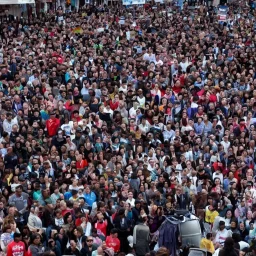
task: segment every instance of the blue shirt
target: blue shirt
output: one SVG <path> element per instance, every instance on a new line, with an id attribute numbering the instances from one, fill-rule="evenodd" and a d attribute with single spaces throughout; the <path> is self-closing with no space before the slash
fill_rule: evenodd
<path id="1" fill-rule="evenodd" d="M 203 122 L 199 123 L 201 124 L 195 123 L 194 126 L 195 132 L 198 136 L 198 134 L 201 135 L 203 133 L 205 126 Z"/>
<path id="2" fill-rule="evenodd" d="M 86 203 L 91 207 L 92 207 L 92 205 L 96 200 L 96 196 L 94 192 L 90 192 L 89 194 L 85 193 L 84 195 Z"/>

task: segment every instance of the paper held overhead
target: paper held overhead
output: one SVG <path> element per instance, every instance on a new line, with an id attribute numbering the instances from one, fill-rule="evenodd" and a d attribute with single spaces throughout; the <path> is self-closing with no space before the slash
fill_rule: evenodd
<path id="1" fill-rule="evenodd" d="M 34 4 L 35 2 L 35 0 L 0 0 L 0 5 L 6 5 L 21 4 Z"/>
<path id="2" fill-rule="evenodd" d="M 141 5 L 145 4 L 146 1 L 144 0 L 122 0 L 123 5 L 129 6 L 134 5 Z"/>

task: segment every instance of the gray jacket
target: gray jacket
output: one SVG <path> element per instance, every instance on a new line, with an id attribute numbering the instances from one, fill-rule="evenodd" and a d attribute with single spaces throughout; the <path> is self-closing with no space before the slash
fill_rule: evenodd
<path id="1" fill-rule="evenodd" d="M 150 232 L 149 227 L 146 225 L 142 223 L 140 223 L 134 227 L 133 234 L 133 240 L 134 248 L 136 252 L 136 255 L 144 255 L 150 251 L 149 247 L 149 243 L 150 237 L 149 239 Z"/>

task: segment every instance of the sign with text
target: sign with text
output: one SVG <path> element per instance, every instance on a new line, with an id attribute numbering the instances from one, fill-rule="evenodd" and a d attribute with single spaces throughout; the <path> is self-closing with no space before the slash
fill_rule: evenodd
<path id="1" fill-rule="evenodd" d="M 145 0 L 122 0 L 123 5 L 140 5 L 145 4 Z"/>
<path id="2" fill-rule="evenodd" d="M 221 22 L 226 22 L 227 18 L 228 8 L 227 6 L 219 6 L 218 11 L 218 21 Z"/>

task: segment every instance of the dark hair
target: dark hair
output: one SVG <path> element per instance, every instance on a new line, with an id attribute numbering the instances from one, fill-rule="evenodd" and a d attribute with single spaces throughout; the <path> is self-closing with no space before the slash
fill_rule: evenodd
<path id="1" fill-rule="evenodd" d="M 67 221 L 69 216 L 71 216 L 71 213 L 69 212 L 65 214 L 63 218 L 64 222 L 64 224 L 65 224 L 69 223 Z"/>
<path id="2" fill-rule="evenodd" d="M 14 238 L 18 238 L 22 237 L 21 233 L 19 233 L 15 232 L 13 236 L 14 240 L 16 239 Z"/>
<path id="3" fill-rule="evenodd" d="M 38 238 L 39 236 L 41 240 L 41 236 L 39 234 L 35 233 L 36 234 L 32 234 L 30 238 L 30 244 L 33 244 L 34 240 Z"/>

